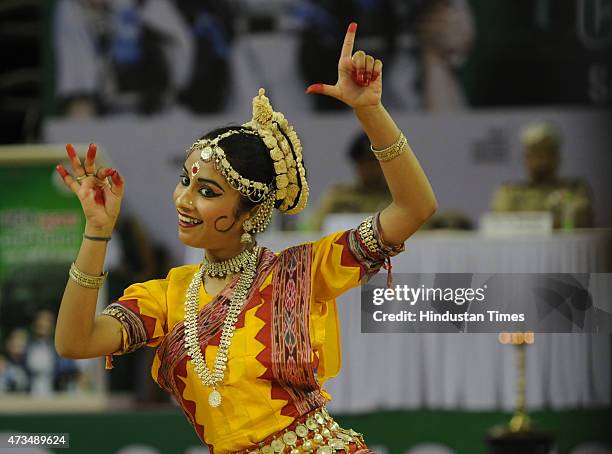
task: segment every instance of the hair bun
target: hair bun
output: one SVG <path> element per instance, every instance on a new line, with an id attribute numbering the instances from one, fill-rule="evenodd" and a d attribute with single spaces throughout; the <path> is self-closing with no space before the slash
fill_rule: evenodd
<path id="1" fill-rule="evenodd" d="M 309 189 L 306 178 L 306 171 L 303 164 L 301 143 L 297 134 L 281 112 L 274 111 L 269 100 L 265 95 L 265 90 L 260 88 L 257 96 L 253 98 L 252 120 L 242 125 L 256 130 L 269 150 L 274 164 L 276 188 L 277 209 L 287 214 L 296 214 L 303 210 L 308 201 Z"/>

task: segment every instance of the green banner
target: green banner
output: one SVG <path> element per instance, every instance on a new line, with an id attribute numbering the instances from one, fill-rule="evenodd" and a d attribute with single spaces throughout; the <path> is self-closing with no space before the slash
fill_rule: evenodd
<path id="1" fill-rule="evenodd" d="M 65 161 L 65 153 L 57 147 L 24 146 L 0 148 L 0 186 L 2 190 L 0 201 L 0 284 L 8 279 L 17 279 L 30 274 L 30 270 L 36 273 L 47 264 L 69 264 L 75 257 L 81 242 L 84 225 L 84 220 L 79 201 L 71 191 L 65 187 L 54 167 L 59 163 Z"/>

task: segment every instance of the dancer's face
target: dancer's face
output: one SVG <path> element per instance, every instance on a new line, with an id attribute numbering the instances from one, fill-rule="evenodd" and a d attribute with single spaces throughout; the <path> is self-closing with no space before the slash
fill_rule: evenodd
<path id="1" fill-rule="evenodd" d="M 237 214 L 240 196 L 239 192 L 230 186 L 222 175 L 218 173 L 212 162 L 206 163 L 199 159 L 199 152 L 193 152 L 186 160 L 173 195 L 176 208 L 179 214 L 178 225 L 179 239 L 185 244 L 192 247 L 202 248 L 212 251 L 235 248 L 239 248 L 243 222 L 248 217 L 248 213 Z M 193 223 L 182 221 L 183 216 L 190 218 Z"/>

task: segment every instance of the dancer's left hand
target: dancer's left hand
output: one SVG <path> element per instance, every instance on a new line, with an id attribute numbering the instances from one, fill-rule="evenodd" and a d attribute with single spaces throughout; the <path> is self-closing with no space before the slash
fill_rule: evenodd
<path id="1" fill-rule="evenodd" d="M 353 49 L 357 27 L 357 23 L 351 23 L 348 28 L 342 48 L 338 66 L 338 79 L 335 85 L 330 85 L 319 83 L 311 85 L 307 88 L 306 93 L 320 94 L 333 97 L 356 109 L 380 105 L 382 90 L 382 61 L 371 56 L 360 50 L 353 54 Z"/>

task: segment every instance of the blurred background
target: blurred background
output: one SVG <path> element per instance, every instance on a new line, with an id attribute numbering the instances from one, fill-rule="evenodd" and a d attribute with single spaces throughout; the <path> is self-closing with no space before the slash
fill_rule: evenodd
<path id="1" fill-rule="evenodd" d="M 612 273 L 612 0 L 234 0 L 0 0 L 0 184 L 0 432 L 70 432 L 73 452 L 137 454 L 205 453 L 180 409 L 161 392 L 148 374 L 154 352 L 148 349 L 115 359 L 115 370 L 103 371 L 103 360 L 72 361 L 58 358 L 53 346 L 55 319 L 70 264 L 79 248 L 84 223 L 77 200 L 64 189 L 53 168 L 65 160 L 64 143 L 75 143 L 83 154 L 91 141 L 98 144 L 100 160 L 119 169 L 126 181 L 126 197 L 107 257 L 108 283 L 99 297 L 100 311 L 131 283 L 164 277 L 170 267 L 200 261 L 201 251 L 187 250 L 177 239 L 176 215 L 171 197 L 187 148 L 209 128 L 248 121 L 257 89 L 264 86 L 276 110 L 282 110 L 301 136 L 311 189 L 309 208 L 296 217 L 277 217 L 259 242 L 275 250 L 356 225 L 363 217 L 384 207 L 390 200 L 379 169 L 352 113 L 335 100 L 303 94 L 310 83 L 335 81 L 339 50 L 348 22 L 359 22 L 357 47 L 384 60 L 383 102 L 407 137 L 431 181 L 439 201 L 438 213 L 407 243 L 406 252 L 394 260 L 395 273 Z M 362 432 L 377 454 L 436 454 L 502 452 L 596 454 L 611 453 L 612 337 L 607 333 L 540 334 L 512 341 L 495 334 L 361 334 L 358 290 L 339 299 L 342 326 L 343 372 L 327 386 L 334 398 L 328 407 L 341 424 Z M 518 414 L 530 413 L 531 431 L 515 423 L 528 440 L 519 448 L 492 427 L 505 425 Z"/>

